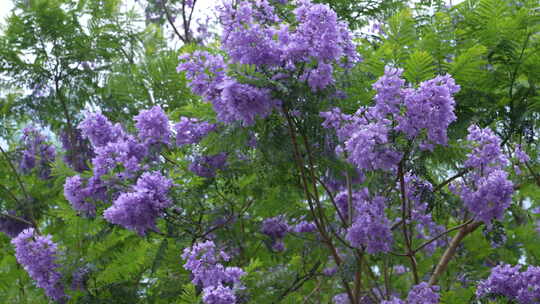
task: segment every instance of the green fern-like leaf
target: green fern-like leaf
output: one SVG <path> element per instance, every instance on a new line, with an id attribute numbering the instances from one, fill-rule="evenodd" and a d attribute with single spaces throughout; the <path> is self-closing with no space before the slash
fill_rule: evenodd
<path id="1" fill-rule="evenodd" d="M 433 64 L 434 60 L 432 56 L 428 53 L 424 51 L 417 50 L 409 57 L 405 63 L 405 67 L 404 76 L 409 82 L 418 84 L 422 81 L 426 80 L 433 77 L 434 73 L 434 69 Z"/>
<path id="2" fill-rule="evenodd" d="M 197 295 L 195 285 L 191 284 L 193 283 L 188 283 L 183 286 L 183 291 L 178 300 L 177 303 L 182 304 L 195 304 L 200 303 L 200 296 Z"/>

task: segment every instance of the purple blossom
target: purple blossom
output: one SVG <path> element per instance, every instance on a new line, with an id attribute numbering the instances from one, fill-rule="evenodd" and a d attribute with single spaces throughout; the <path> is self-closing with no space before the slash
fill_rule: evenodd
<path id="1" fill-rule="evenodd" d="M 230 257 L 224 252 L 217 249 L 214 241 L 206 241 L 194 244 L 191 248 L 185 248 L 182 257 L 187 262 L 183 265 L 185 269 L 191 271 L 193 278 L 191 283 L 203 288 L 203 300 L 206 304 L 221 303 L 235 303 L 236 298 L 233 291 L 245 288 L 239 279 L 246 274 L 243 270 L 237 267 L 225 267 L 220 263 L 229 261 Z"/>
<path id="2" fill-rule="evenodd" d="M 334 304 L 348 304 L 350 303 L 348 295 L 345 293 L 342 293 L 335 295 L 332 300 Z"/>
<path id="3" fill-rule="evenodd" d="M 500 170 L 496 170 L 485 176 L 478 177 L 474 182 L 474 186 L 470 187 L 466 185 L 462 185 L 458 192 L 468 210 L 476 216 L 480 220 L 488 224 L 495 219 L 502 220 L 505 210 L 510 206 L 513 192 L 514 192 L 513 184 L 508 178 L 508 174 L 504 171 Z"/>
<path id="4" fill-rule="evenodd" d="M 396 297 L 393 297 L 389 300 L 384 300 L 379 304 L 407 304 L 404 301 Z"/>
<path id="5" fill-rule="evenodd" d="M 306 82 L 314 91 L 326 88 L 334 81 L 332 76 L 336 63 L 350 69 L 358 58 L 350 33 L 344 23 L 337 21 L 337 14 L 326 5 L 313 4 L 309 1 L 301 1 L 294 13 L 296 19 L 295 26 L 290 26 L 280 20 L 271 4 L 265 0 L 252 2 L 248 1 L 227 1 L 219 8 L 220 18 L 223 28 L 221 43 L 231 63 L 236 64 L 254 65 L 256 70 L 260 70 L 264 65 L 271 74 L 270 78 L 277 82 L 283 79 L 294 79 Z M 182 56 L 178 71 L 185 71 L 193 92 L 203 97 L 212 103 L 219 121 L 227 123 L 240 122 L 245 126 L 251 126 L 257 118 L 266 118 L 280 102 L 273 99 L 269 88 L 258 88 L 225 76 L 225 63 L 222 57 L 202 52 L 195 52 L 191 55 Z M 317 63 L 307 69 L 299 68 L 314 62 Z"/>
<path id="6" fill-rule="evenodd" d="M 395 265 L 393 268 L 394 273 L 398 275 L 402 274 L 408 271 L 406 267 L 402 265 Z"/>
<path id="7" fill-rule="evenodd" d="M 423 150 L 427 149 L 432 150 L 433 144 L 443 145 L 447 145 L 447 132 L 448 126 L 457 119 L 454 113 L 455 102 L 452 95 L 458 92 L 460 88 L 448 74 L 443 76 L 438 76 L 433 79 L 422 82 L 417 90 L 405 90 L 404 95 L 404 105 L 406 109 L 405 113 L 397 118 L 398 124 L 396 130 L 401 131 L 411 138 L 418 136 L 423 129 L 427 132 L 427 140 L 421 143 L 420 148 Z"/>
<path id="8" fill-rule="evenodd" d="M 217 170 L 223 170 L 226 166 L 227 154 L 223 152 L 218 154 L 210 156 L 202 156 L 196 157 L 194 161 L 189 165 L 189 170 L 199 176 L 207 178 L 214 178 Z"/>
<path id="9" fill-rule="evenodd" d="M 86 216 L 92 217 L 95 216 L 96 207 L 94 202 L 98 200 L 105 200 L 107 197 L 107 188 L 104 182 L 100 178 L 93 176 L 87 179 L 84 179 L 79 176 L 67 177 L 64 186 L 64 194 L 67 199 L 75 210 Z"/>
<path id="10" fill-rule="evenodd" d="M 232 2 L 226 2 L 220 10 L 221 19 L 224 30 L 221 40 L 224 48 L 230 56 L 231 60 L 236 63 L 262 65 L 279 65 L 283 56 L 279 41 L 272 38 L 275 33 L 273 29 L 268 27 L 265 23 L 278 21 L 271 6 L 266 6 L 266 10 L 260 11 L 248 1 L 240 1 L 236 10 L 232 6 Z M 268 4 L 265 0 L 257 3 Z"/>
<path id="11" fill-rule="evenodd" d="M 28 174 L 32 169 L 37 168 L 39 177 L 42 179 L 49 179 L 51 171 L 50 167 L 50 163 L 54 161 L 56 154 L 55 148 L 46 142 L 46 137 L 41 134 L 34 126 L 28 126 L 23 130 L 22 143 L 22 157 L 19 165 L 22 172 Z"/>
<path id="12" fill-rule="evenodd" d="M 174 128 L 176 132 L 176 144 L 179 146 L 190 144 L 195 144 L 199 142 L 209 133 L 215 130 L 217 126 L 215 124 L 211 124 L 207 122 L 202 122 L 197 119 L 193 118 L 181 117 L 180 122 L 174 125 Z"/>
<path id="13" fill-rule="evenodd" d="M 324 269 L 323 270 L 323 274 L 326 276 L 330 277 L 334 275 L 338 272 L 338 268 L 335 266 L 333 267 L 328 267 Z"/>
<path id="14" fill-rule="evenodd" d="M 162 143 L 167 145 L 170 141 L 171 133 L 168 116 L 167 116 L 160 106 L 155 106 L 150 109 L 141 111 L 134 119 L 137 123 L 135 125 L 138 131 L 138 136 L 142 142 L 150 145 Z"/>
<path id="15" fill-rule="evenodd" d="M 384 212 L 385 202 L 383 197 L 377 196 L 370 200 L 355 204 L 353 222 L 351 226 L 347 231 L 346 238 L 354 247 L 359 248 L 366 247 L 366 252 L 373 254 L 380 252 L 388 252 L 391 248 L 393 241 L 391 229 L 391 224 Z"/>
<path id="16" fill-rule="evenodd" d="M 181 62 L 177 68 L 177 72 L 185 72 L 187 77 L 190 81 L 188 85 L 195 94 L 203 96 L 208 101 L 212 101 L 219 97 L 220 92 L 218 88 L 217 88 L 221 81 L 223 81 L 225 76 L 225 64 L 222 56 L 218 55 L 213 55 L 207 52 L 201 51 L 196 51 L 193 53 L 180 56 Z"/>
<path id="17" fill-rule="evenodd" d="M 70 131 L 63 131 L 60 137 L 64 151 L 65 151 L 64 160 L 71 168 L 78 172 L 82 172 L 89 169 L 87 162 L 91 160 L 94 156 L 94 152 L 87 141 L 83 137 L 81 132 L 78 128 Z"/>
<path id="18" fill-rule="evenodd" d="M 493 295 L 503 295 L 511 299 L 515 299 L 517 296 L 522 285 L 521 275 L 520 270 L 521 266 L 517 265 L 513 267 L 507 264 L 505 265 L 499 265 L 493 268 L 489 277 L 485 280 L 479 282 L 476 293 L 479 298 L 492 296 Z"/>
<path id="19" fill-rule="evenodd" d="M 480 129 L 477 125 L 472 125 L 468 128 L 469 134 L 466 139 L 470 142 L 470 148 L 473 150 L 467 155 L 468 159 L 464 162 L 466 167 L 478 169 L 481 173 L 488 174 L 490 171 L 505 168 L 509 163 L 507 157 L 503 154 L 500 146 L 501 142 L 500 138 L 494 134 L 492 130 L 488 128 Z"/>
<path id="20" fill-rule="evenodd" d="M 307 81 L 313 92 L 316 92 L 317 90 L 321 90 L 325 88 L 333 82 L 333 76 L 332 78 L 333 69 L 332 65 L 323 63 L 319 63 L 316 69 L 313 69 L 307 72 Z"/>
<path id="21" fill-rule="evenodd" d="M 142 144 L 130 135 L 125 135 L 123 138 L 119 139 L 115 142 L 110 142 L 104 146 L 97 147 L 95 151 L 96 155 L 92 161 L 94 175 L 98 177 L 109 173 L 120 164 L 126 170 L 129 175 L 141 170 L 141 162 L 148 152 L 148 148 L 146 145 Z"/>
<path id="22" fill-rule="evenodd" d="M 15 246 L 15 255 L 18 263 L 22 265 L 29 275 L 36 283 L 37 286 L 44 289 L 47 296 L 55 301 L 63 303 L 68 299 L 64 292 L 64 288 L 61 282 L 62 276 L 58 270 L 59 266 L 56 261 L 57 257 L 57 245 L 52 241 L 51 236 L 42 236 L 36 235 L 33 228 L 28 228 L 23 231 L 10 242 Z"/>
<path id="23" fill-rule="evenodd" d="M 467 138 L 473 150 L 468 155 L 464 165 L 472 170 L 466 177 L 464 182 L 455 184 L 452 188 L 454 192 L 460 196 L 468 210 L 472 213 L 480 220 L 489 225 L 493 219 L 501 220 L 504 215 L 504 211 L 510 206 L 512 195 L 514 191 L 512 182 L 508 179 L 508 175 L 503 169 L 510 164 L 508 160 L 503 154 L 500 147 L 501 141 L 489 128 L 481 129 L 474 125 L 469 128 L 469 134 Z"/>
<path id="24" fill-rule="evenodd" d="M 389 114 L 396 115 L 400 113 L 400 109 L 403 104 L 403 100 L 404 96 L 403 87 L 405 83 L 405 80 L 401 78 L 403 71 L 403 69 L 394 68 L 387 66 L 383 75 L 373 84 L 373 89 L 377 92 L 374 98 L 375 104 L 374 108 L 376 113 L 378 113 L 379 117 L 384 118 Z"/>
<path id="25" fill-rule="evenodd" d="M 373 170 L 380 169 L 388 171 L 395 167 L 401 159 L 402 153 L 396 151 L 390 146 L 389 133 L 390 122 L 386 120 L 381 120 L 375 123 L 370 123 L 364 124 L 360 123 L 356 124 L 356 128 L 344 144 L 348 157 L 349 162 L 355 165 L 360 169 L 367 170 Z"/>
<path id="26" fill-rule="evenodd" d="M 340 192 L 335 196 L 334 200 L 336 203 L 339 213 L 347 223 L 349 220 L 349 205 L 348 192 L 349 191 L 345 190 Z M 354 191 L 352 194 L 352 204 L 351 208 L 354 212 L 355 206 L 360 206 L 369 200 L 369 193 L 367 188 L 364 188 L 359 191 Z"/>
<path id="27" fill-rule="evenodd" d="M 348 47 L 349 41 L 343 41 L 343 35 L 341 32 L 341 27 L 347 27 L 343 24 L 338 22 L 336 13 L 328 6 L 324 4 L 314 4 L 309 1 L 301 1 L 300 4 L 294 11 L 297 22 L 299 23 L 291 38 L 291 45 L 288 49 L 289 52 L 288 57 L 295 59 L 301 59 L 304 61 L 309 61 L 311 56 L 320 62 L 326 62 L 335 60 L 346 54 L 344 48 Z"/>
<path id="28" fill-rule="evenodd" d="M 521 267 L 520 265 L 512 266 L 504 263 L 493 268 L 489 277 L 479 283 L 476 294 L 478 298 L 491 298 L 497 296 L 504 296 L 509 300 L 513 300 L 520 304 L 529 304 L 538 303 L 540 300 L 540 267 L 533 266 L 529 266 L 526 271 L 520 272 Z"/>
<path id="29" fill-rule="evenodd" d="M 120 225 L 141 235 L 145 235 L 148 230 L 158 231 L 156 224 L 156 219 L 162 215 L 163 210 L 171 205 L 173 201 L 166 195 L 173 184 L 172 181 L 162 175 L 158 172 L 146 172 L 137 180 L 137 184 L 133 188 L 134 192 L 121 193 L 113 203 L 113 205 L 104 211 L 104 218 L 111 223 Z"/>
<path id="30" fill-rule="evenodd" d="M 427 282 L 422 282 L 419 284 L 414 286 L 409 292 L 407 299 L 407 304 L 439 304 L 439 293 L 438 295 L 439 287 L 437 286 L 430 286 Z"/>
<path id="31" fill-rule="evenodd" d="M 384 170 L 393 170 L 402 157 L 401 153 L 394 150 L 390 145 L 389 135 L 391 122 L 386 119 L 377 119 L 373 113 L 375 108 L 361 108 L 353 115 L 342 114 L 339 109 L 334 109 L 329 112 L 322 112 L 320 115 L 326 119 L 322 125 L 327 128 L 334 128 L 339 139 L 343 144 L 336 147 L 336 154 L 342 154 L 346 152 L 348 161 L 356 166 L 360 171 L 381 169 Z"/>
<path id="32" fill-rule="evenodd" d="M 90 272 L 90 271 L 89 267 L 85 266 L 81 266 L 83 267 L 79 267 L 73 272 L 72 277 L 71 286 L 71 290 L 79 290 L 84 291 L 86 288 L 86 281 L 88 280 L 88 276 Z"/>
<path id="33" fill-rule="evenodd" d="M 229 79 L 222 82 L 219 87 L 221 90 L 220 98 L 215 100 L 213 104 L 216 111 L 218 120 L 227 123 L 232 123 L 239 120 L 245 126 L 253 125 L 256 117 L 264 118 L 270 114 L 272 110 L 279 102 L 271 98 L 269 90 L 259 88 L 246 84 L 239 83 L 231 79 Z"/>
<path id="34" fill-rule="evenodd" d="M 316 227 L 315 223 L 302 220 L 294 226 L 292 227 L 292 231 L 298 233 L 306 233 L 313 232 L 317 231 L 317 227 Z"/>
<path id="35" fill-rule="evenodd" d="M 275 239 L 272 244 L 271 247 L 274 252 L 281 252 L 285 251 L 285 244 L 283 240 L 281 239 Z"/>
<path id="36" fill-rule="evenodd" d="M 412 220 L 415 224 L 416 230 L 416 238 L 429 239 L 438 235 L 446 230 L 444 226 L 436 224 L 433 220 L 432 214 L 428 212 L 428 204 L 425 200 L 426 197 L 432 194 L 433 188 L 431 183 L 422 180 L 416 176 L 409 174 L 405 175 L 405 191 L 407 195 L 407 199 L 414 203 L 411 211 L 412 215 Z M 437 247 L 444 246 L 445 242 L 444 238 L 440 238 L 426 246 L 424 250 L 429 254 L 432 254 Z"/>
<path id="37" fill-rule="evenodd" d="M 106 145 L 111 142 L 115 142 L 119 137 L 123 136 L 123 130 L 119 124 L 114 125 L 104 116 L 100 113 L 95 113 L 91 114 L 88 114 L 84 120 L 80 123 L 78 127 L 81 131 L 83 137 L 89 139 L 94 148 L 101 147 Z"/>
<path id="38" fill-rule="evenodd" d="M 284 237 L 289 230 L 289 226 L 284 216 L 275 216 L 277 217 L 268 218 L 263 221 L 261 231 L 262 233 L 267 235 L 273 239 L 280 239 Z"/>
<path id="39" fill-rule="evenodd" d="M 80 176 L 76 175 L 77 176 L 68 177 L 65 182 L 64 187 L 64 194 L 66 198 L 70 203 L 75 210 L 84 214 L 88 216 L 94 216 L 96 212 L 96 206 L 92 203 L 87 200 L 92 194 L 89 188 L 85 186 L 83 180 Z"/>
<path id="40" fill-rule="evenodd" d="M 526 152 L 522 150 L 522 146 L 521 145 L 517 145 L 515 150 L 514 153 L 515 156 L 518 161 L 518 162 L 523 163 L 530 161 L 530 157 L 529 156 Z"/>
<path id="41" fill-rule="evenodd" d="M 229 287 L 220 284 L 216 285 L 212 285 L 203 289 L 203 302 L 206 304 L 232 304 L 236 303 L 236 297 L 233 290 Z"/>
<path id="42" fill-rule="evenodd" d="M 531 304 L 540 302 L 540 267 L 536 266 L 529 266 L 526 271 L 521 273 L 521 279 L 522 285 L 518 292 L 517 299 L 520 304 Z"/>

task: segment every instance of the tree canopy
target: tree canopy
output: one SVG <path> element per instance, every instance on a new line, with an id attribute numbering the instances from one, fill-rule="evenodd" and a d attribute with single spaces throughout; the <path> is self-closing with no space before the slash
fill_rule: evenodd
<path id="1" fill-rule="evenodd" d="M 540 303 L 540 172 L 538 139 L 540 122 L 540 11 L 536 0 L 467 0 L 451 6 L 443 1 L 345 0 L 222 0 L 212 11 L 202 10 L 201 0 L 118 1 L 13 0 L 13 9 L 3 23 L 0 38 L 0 266 L 0 303 L 341 303 L 362 304 Z"/>

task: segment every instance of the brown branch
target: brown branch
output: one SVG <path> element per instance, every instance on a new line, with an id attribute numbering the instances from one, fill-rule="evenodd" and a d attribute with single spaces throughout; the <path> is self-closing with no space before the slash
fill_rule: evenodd
<path id="1" fill-rule="evenodd" d="M 440 184 L 434 187 L 433 192 L 437 192 L 438 191 L 456 179 L 464 175 L 471 170 L 469 169 L 464 169 L 464 170 L 446 180 Z"/>
<path id="2" fill-rule="evenodd" d="M 166 15 L 166 18 L 168 22 L 172 28 L 174 32 L 183 43 L 187 43 L 187 39 L 182 36 L 175 25 L 174 26 L 174 21 L 173 21 L 169 11 L 165 5 L 165 2 L 167 1 L 162 1 L 161 4 L 162 8 L 164 11 Z"/>
<path id="3" fill-rule="evenodd" d="M 415 253 L 419 251 L 425 247 L 433 242 L 449 233 L 459 229 L 473 222 L 473 219 L 470 219 L 464 223 L 455 227 L 449 229 L 443 232 L 429 240 L 425 242 L 413 251 Z"/>
<path id="4" fill-rule="evenodd" d="M 277 302 L 281 301 L 289 294 L 296 291 L 303 286 L 303 284 L 316 275 L 318 267 L 319 268 L 322 262 L 318 261 L 310 270 L 307 274 L 301 277 L 297 277 L 290 287 L 285 290 L 278 298 Z"/>
<path id="5" fill-rule="evenodd" d="M 30 226 L 35 227 L 34 223 L 31 222 L 17 216 L 11 215 L 8 213 L 2 213 L 1 215 L 0 213 L 0 217 L 4 216 L 24 223 Z"/>
<path id="6" fill-rule="evenodd" d="M 429 285 L 435 285 L 442 274 L 446 269 L 450 261 L 456 253 L 457 248 L 462 240 L 469 234 L 475 230 L 482 225 L 482 222 L 473 222 L 462 227 L 452 240 L 449 246 L 445 251 L 439 262 L 436 267 L 429 281 Z"/>
<path id="7" fill-rule="evenodd" d="M 0 187 L 4 189 L 4 190 L 8 195 L 12 197 L 12 198 L 16 203 L 21 204 L 21 203 L 15 195 L 16 194 L 14 194 L 5 186 L 1 184 L 0 183 Z"/>
<path id="8" fill-rule="evenodd" d="M 314 218 L 317 228 L 323 239 L 323 241 L 328 247 L 335 262 L 338 266 L 342 264 L 342 261 L 338 254 L 336 249 L 333 244 L 331 239 L 327 234 L 324 225 L 323 218 L 318 218 L 313 205 L 312 196 L 309 189 L 302 158 L 298 146 L 298 144 L 294 126 L 291 117 L 285 108 L 281 108 L 286 119 L 293 146 L 293 150 L 298 169 L 299 169 L 304 190 L 310 210 Z M 355 304 L 357 303 L 348 282 L 343 279 L 341 280 L 345 288 L 351 304 Z"/>
<path id="9" fill-rule="evenodd" d="M 398 166 L 398 173 L 400 185 L 402 204 L 402 213 L 403 229 L 402 229 L 404 237 L 407 250 L 407 256 L 409 257 L 413 274 L 415 284 L 419 284 L 419 278 L 418 274 L 417 265 L 414 255 L 415 253 L 412 249 L 412 229 L 410 229 L 411 235 L 407 232 L 408 228 L 407 221 L 408 216 L 410 219 L 410 205 L 407 209 L 407 201 L 405 183 L 404 179 L 403 164 L 403 159 Z M 409 212 L 406 210 L 409 209 Z"/>

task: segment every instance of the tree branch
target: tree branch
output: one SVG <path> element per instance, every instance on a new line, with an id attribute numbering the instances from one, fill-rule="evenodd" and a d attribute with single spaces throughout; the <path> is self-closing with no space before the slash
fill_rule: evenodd
<path id="1" fill-rule="evenodd" d="M 462 240 L 469 234 L 475 230 L 482 225 L 482 222 L 473 222 L 462 227 L 452 240 L 449 246 L 444 253 L 436 267 L 429 281 L 429 285 L 435 285 L 442 274 L 446 269 L 450 261 L 456 253 L 457 248 Z"/>

